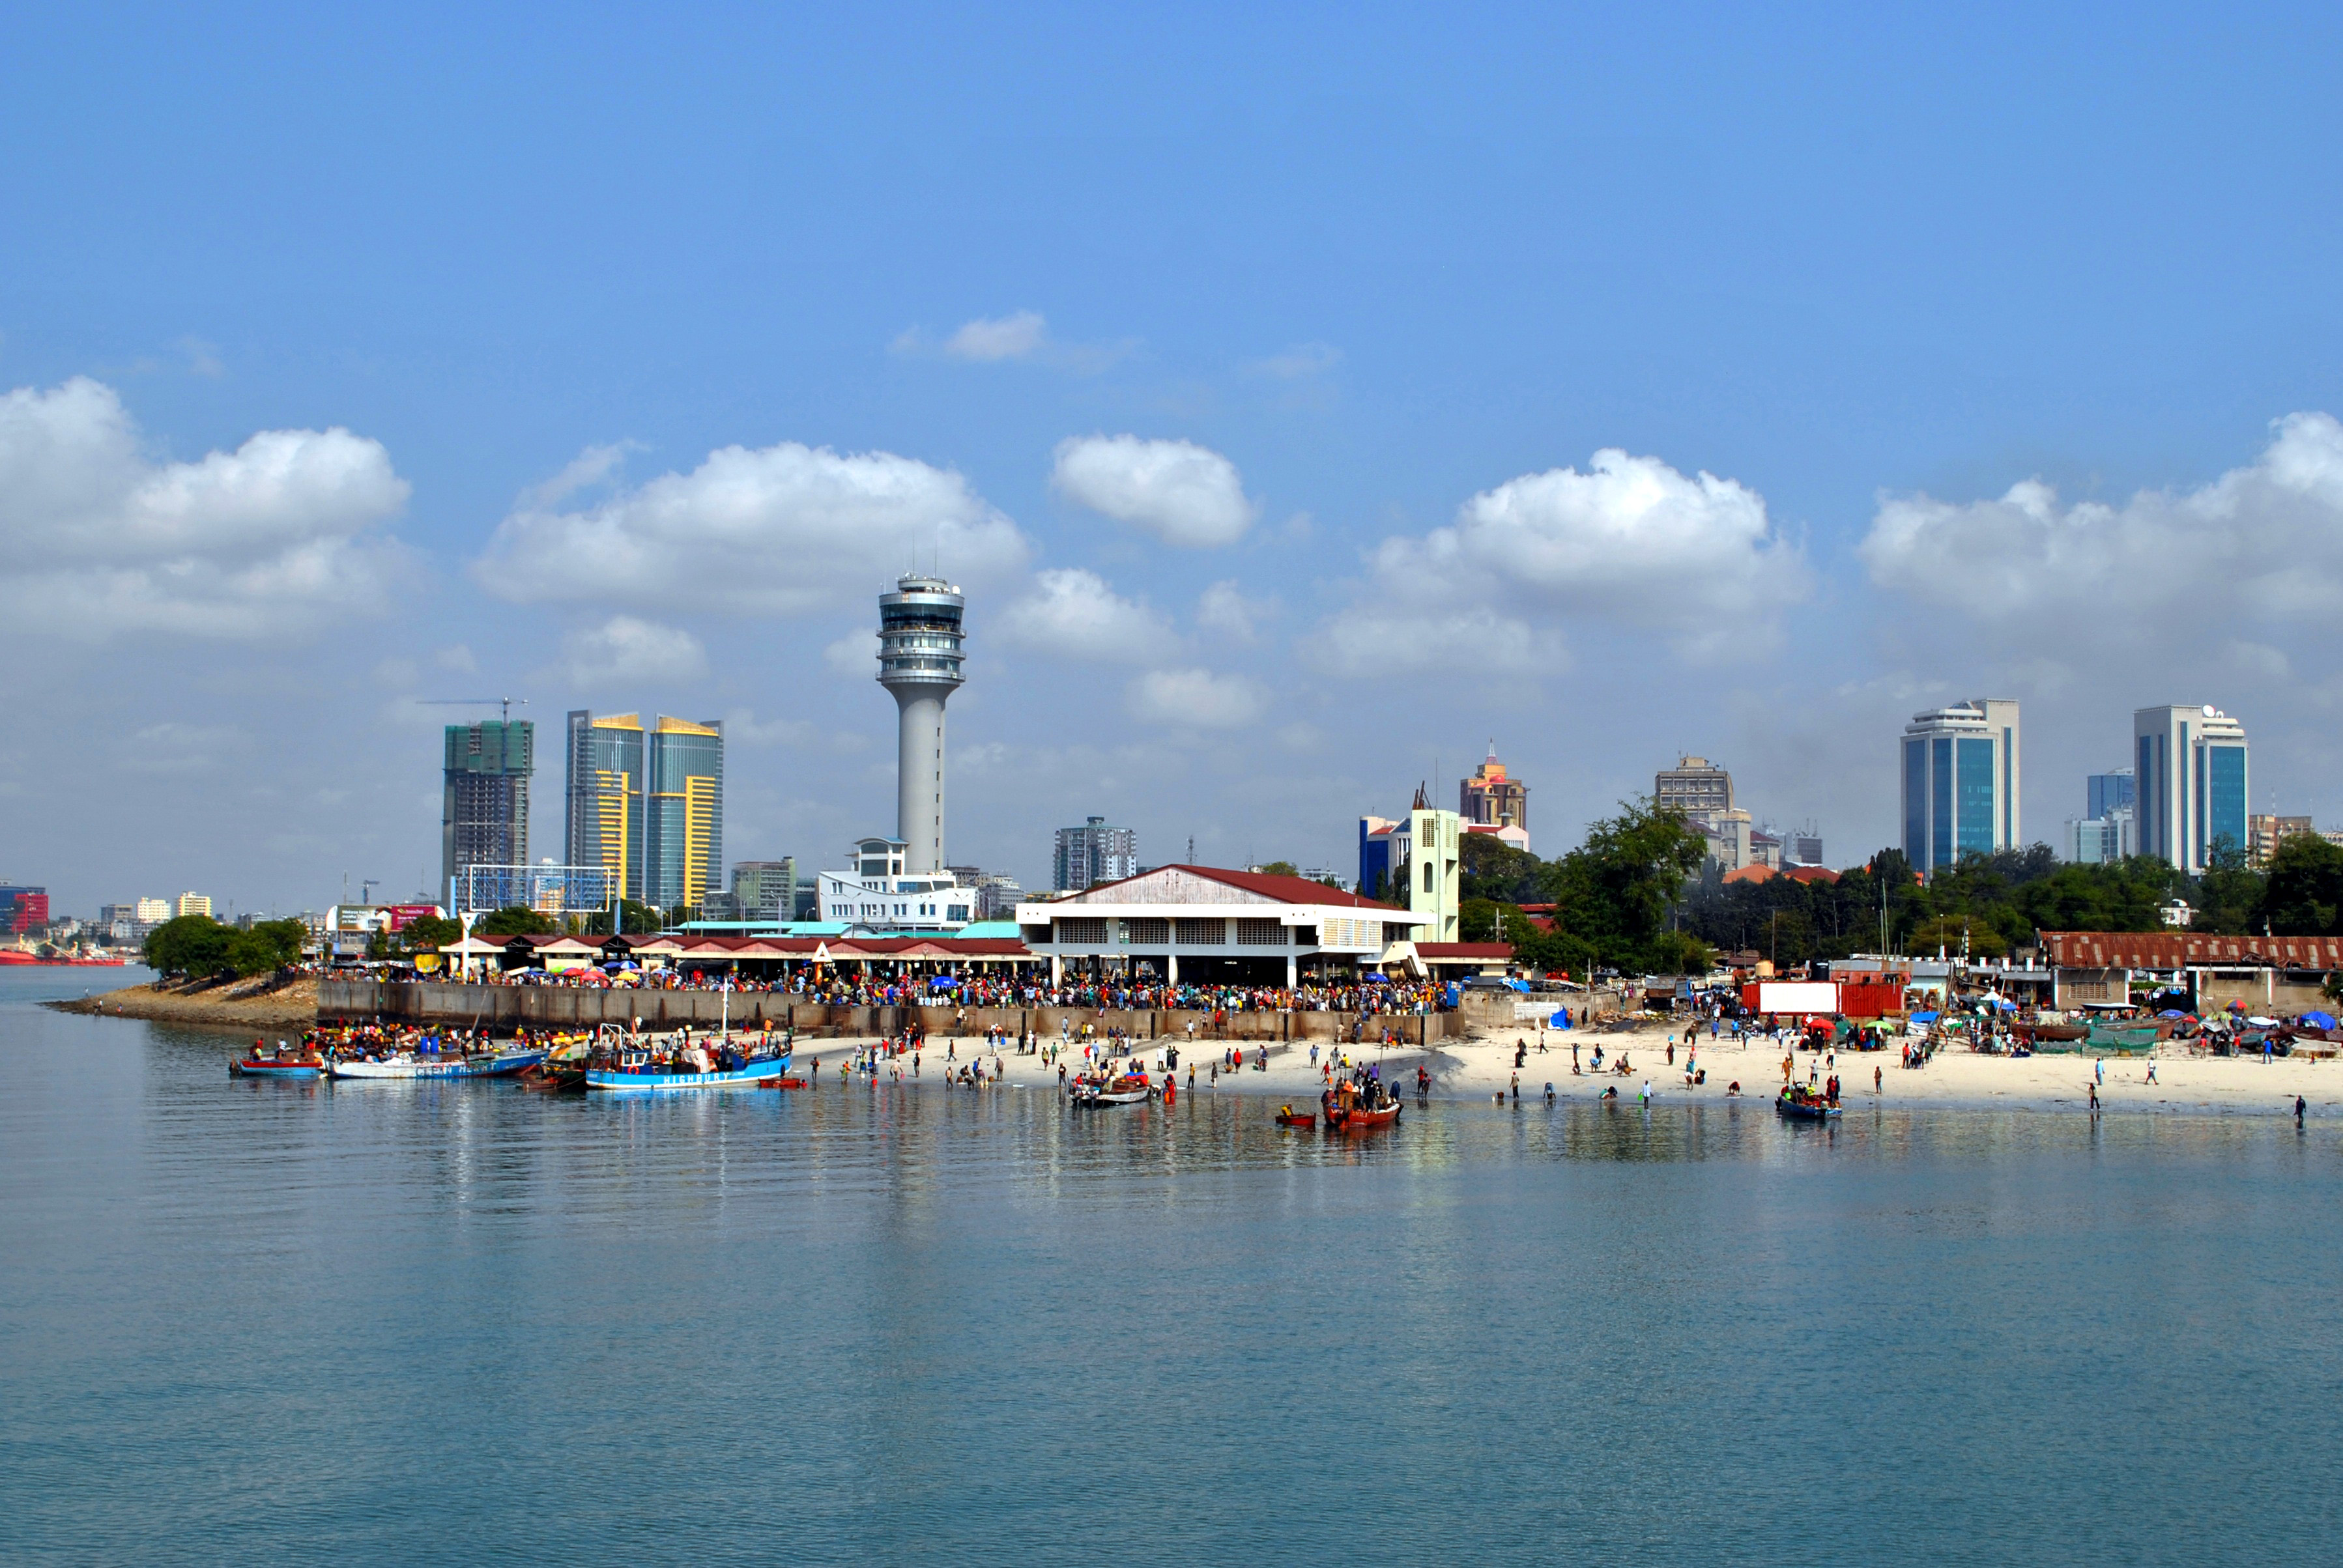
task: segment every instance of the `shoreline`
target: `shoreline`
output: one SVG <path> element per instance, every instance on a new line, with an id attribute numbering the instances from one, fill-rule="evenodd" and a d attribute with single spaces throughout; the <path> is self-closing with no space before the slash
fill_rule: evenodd
<path id="1" fill-rule="evenodd" d="M 307 1028 L 316 1023 L 317 989 L 314 978 L 305 977 L 276 991 L 256 992 L 253 981 L 189 993 L 146 983 L 81 998 L 46 1000 L 38 1004 L 55 1011 L 88 1016 L 120 1017 L 190 1027 L 228 1030 Z"/>

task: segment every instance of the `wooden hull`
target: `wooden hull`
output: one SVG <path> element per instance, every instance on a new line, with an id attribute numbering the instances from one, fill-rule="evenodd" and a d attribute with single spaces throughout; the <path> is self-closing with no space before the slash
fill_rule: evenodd
<path id="1" fill-rule="evenodd" d="M 1778 1098 L 1775 1103 L 1777 1113 L 1786 1118 L 1796 1120 L 1822 1121 L 1840 1116 L 1841 1107 L 1824 1104 L 1806 1104 Z"/>
<path id="2" fill-rule="evenodd" d="M 722 1069 L 703 1072 L 659 1072 L 610 1069 L 588 1069 L 584 1078 L 588 1091 L 643 1092 L 668 1092 L 691 1090 L 779 1087 L 791 1061 L 790 1053 L 785 1052 L 779 1056 L 751 1061 L 738 1069 Z"/>
<path id="3" fill-rule="evenodd" d="M 331 1062 L 330 1074 L 336 1080 L 430 1080 L 514 1076 L 545 1060 L 546 1050 L 512 1051 L 488 1058 L 441 1058 L 423 1057 L 386 1061 L 355 1060 Z"/>
<path id="4" fill-rule="evenodd" d="M 1316 1120 L 1315 1113 L 1296 1112 L 1292 1113 L 1280 1113 L 1275 1118 L 1276 1125 L 1288 1128 L 1308 1130 L 1314 1127 Z"/>
<path id="5" fill-rule="evenodd" d="M 1142 1090 L 1102 1091 L 1080 1095 L 1075 1098 L 1076 1104 L 1109 1106 L 1144 1102 L 1149 1097 L 1149 1091 Z"/>
<path id="6" fill-rule="evenodd" d="M 1346 1133 L 1366 1131 L 1394 1125 L 1400 1117 L 1401 1106 L 1393 1103 L 1376 1110 L 1336 1110 L 1328 1113 L 1327 1129 L 1330 1132 L 1339 1131 Z"/>
<path id="7" fill-rule="evenodd" d="M 288 1061 L 238 1060 L 228 1064 L 231 1076 L 266 1078 L 314 1080 L 322 1076 L 326 1069 L 322 1061 Z"/>

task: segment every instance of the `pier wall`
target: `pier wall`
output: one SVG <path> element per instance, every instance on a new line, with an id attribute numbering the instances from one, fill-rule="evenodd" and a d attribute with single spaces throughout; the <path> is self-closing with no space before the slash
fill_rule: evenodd
<path id="1" fill-rule="evenodd" d="M 482 985 L 327 978 L 318 983 L 317 1018 L 321 1021 L 380 1021 L 458 1028 L 584 1030 L 606 1023 L 662 1030 L 684 1026 L 712 1030 L 727 1020 L 732 1029 L 795 1028 L 800 1038 L 870 1038 L 900 1034 L 916 1020 L 935 1040 L 978 1037 L 991 1026 L 1054 1039 L 1089 1024 L 1101 1034 L 1118 1029 L 1129 1039 L 1186 1040 L 1191 1023 L 1198 1041 L 1294 1041 L 1350 1040 L 1354 1024 L 1363 1026 L 1363 1040 L 1377 1040 L 1385 1029 L 1407 1043 L 1422 1046 L 1467 1034 L 1476 1020 L 1473 1012 L 1361 1015 L 1348 1012 L 1236 1012 L 1217 1025 L 1209 1012 L 1176 1010 L 1132 1010 L 1071 1007 L 970 1008 L 962 1019 L 957 1007 L 870 1007 L 807 1000 L 782 993 L 733 992 L 714 991 Z"/>

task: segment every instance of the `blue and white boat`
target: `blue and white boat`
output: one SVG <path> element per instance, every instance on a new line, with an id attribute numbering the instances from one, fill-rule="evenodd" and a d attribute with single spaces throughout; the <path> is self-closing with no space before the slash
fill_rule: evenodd
<path id="1" fill-rule="evenodd" d="M 785 1047 L 774 1054 L 743 1060 L 729 1052 L 717 1058 L 711 1070 L 699 1070 L 672 1062 L 662 1064 L 654 1061 L 649 1051 L 637 1050 L 621 1052 L 614 1065 L 588 1067 L 585 1081 L 589 1091 L 663 1091 L 700 1089 L 774 1087 L 787 1074 L 793 1051 Z"/>
<path id="2" fill-rule="evenodd" d="M 475 1055 L 416 1053 L 403 1050 L 384 1060 L 354 1059 L 331 1060 L 328 1070 L 334 1079 L 409 1080 L 513 1076 L 545 1060 L 548 1051 L 544 1048 L 527 1048 Z"/>

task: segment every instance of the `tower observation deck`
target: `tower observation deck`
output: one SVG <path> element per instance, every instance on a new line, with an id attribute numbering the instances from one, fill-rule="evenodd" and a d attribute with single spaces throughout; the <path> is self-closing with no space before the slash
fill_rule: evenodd
<path id="1" fill-rule="evenodd" d="M 910 573 L 900 578 L 894 591 L 882 594 L 879 680 L 899 702 L 898 837 L 906 844 L 904 870 L 908 873 L 941 871 L 944 868 L 945 749 L 945 704 L 962 681 L 962 618 L 966 601 L 957 587 L 934 578 Z"/>

